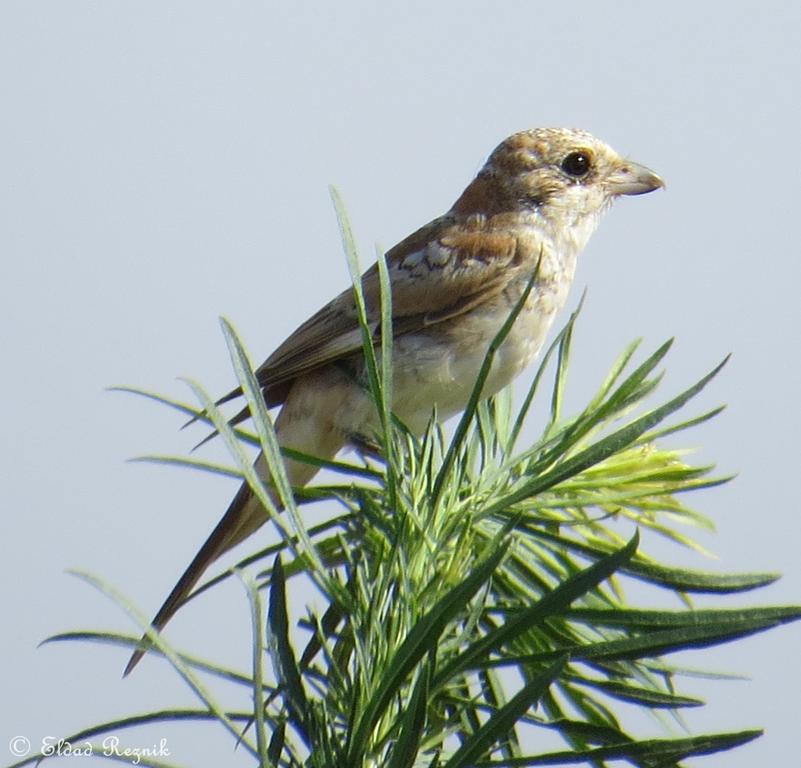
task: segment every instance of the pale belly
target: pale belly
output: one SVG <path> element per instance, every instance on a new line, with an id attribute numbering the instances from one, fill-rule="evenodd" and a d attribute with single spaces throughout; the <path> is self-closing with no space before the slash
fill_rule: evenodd
<path id="1" fill-rule="evenodd" d="M 497 305 L 484 306 L 427 331 L 398 338 L 393 347 L 394 372 L 393 411 L 412 431 L 419 433 L 424 430 L 435 407 L 439 417 L 446 418 L 463 410 L 468 401 L 490 345 L 511 311 L 509 301 L 501 299 Z M 483 391 L 483 396 L 490 396 L 506 386 L 528 366 L 540 351 L 563 297 L 551 296 L 531 298 L 516 320 L 504 343 L 497 352 Z"/>

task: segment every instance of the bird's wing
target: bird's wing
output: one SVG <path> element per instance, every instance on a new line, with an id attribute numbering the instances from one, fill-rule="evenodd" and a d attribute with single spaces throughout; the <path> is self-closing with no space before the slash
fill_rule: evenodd
<path id="1" fill-rule="evenodd" d="M 519 260 L 518 241 L 513 235 L 457 225 L 447 216 L 430 223 L 394 247 L 386 256 L 391 288 L 394 337 L 410 333 L 455 317 L 477 306 L 503 290 L 509 281 Z M 347 289 L 296 329 L 255 372 L 269 405 L 279 405 L 285 398 L 288 386 L 297 377 L 322 366 L 359 352 L 363 345 L 352 288 Z M 377 344 L 379 340 L 380 310 L 380 289 L 377 265 L 373 265 L 361 278 L 368 322 Z M 219 401 L 226 402 L 242 393 L 237 388 Z"/>

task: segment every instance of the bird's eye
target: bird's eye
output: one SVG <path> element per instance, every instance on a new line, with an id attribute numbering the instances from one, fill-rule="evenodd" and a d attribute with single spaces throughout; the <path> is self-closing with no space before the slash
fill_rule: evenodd
<path id="1" fill-rule="evenodd" d="M 575 177 L 581 177 L 587 174 L 591 166 L 591 157 L 589 153 L 585 151 L 578 151 L 568 154 L 563 160 L 561 166 L 562 170 L 569 175 Z"/>

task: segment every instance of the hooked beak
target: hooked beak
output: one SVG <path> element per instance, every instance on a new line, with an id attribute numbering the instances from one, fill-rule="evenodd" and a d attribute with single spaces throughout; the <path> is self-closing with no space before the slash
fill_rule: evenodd
<path id="1" fill-rule="evenodd" d="M 655 173 L 646 167 L 629 161 L 625 160 L 608 176 L 606 183 L 607 187 L 611 195 L 640 195 L 665 187 L 663 180 Z"/>

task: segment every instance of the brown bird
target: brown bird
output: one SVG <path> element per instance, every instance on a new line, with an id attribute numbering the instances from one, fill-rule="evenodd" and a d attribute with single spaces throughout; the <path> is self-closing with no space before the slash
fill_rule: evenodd
<path id="1" fill-rule="evenodd" d="M 391 286 L 393 322 L 393 412 L 414 431 L 423 432 L 434 407 L 443 418 L 464 409 L 489 345 L 537 270 L 534 286 L 503 345 L 496 354 L 483 394 L 488 397 L 510 383 L 537 355 L 573 281 L 577 259 L 606 209 L 620 195 L 642 195 L 665 185 L 653 171 L 627 160 L 584 130 L 549 128 L 518 132 L 502 142 L 447 213 L 422 227 L 391 249 L 386 256 Z M 366 389 L 360 332 L 352 290 L 346 290 L 306 321 L 255 372 L 268 407 L 282 406 L 275 424 L 279 445 L 325 459 L 333 458 L 344 445 L 372 435 L 379 420 Z M 160 631 L 186 599 L 209 565 L 264 524 L 269 517 L 245 482 L 158 612 L 151 625 Z M 374 264 L 361 278 L 369 322 L 377 327 L 380 319 L 378 270 Z M 286 471 L 291 484 L 300 488 L 318 472 L 314 466 L 286 459 Z M 144 642 L 132 655 L 124 674 L 130 673 L 147 649 Z M 268 479 L 267 465 L 261 453 L 254 464 L 261 478 Z M 222 401 L 240 394 L 236 389 Z"/>

